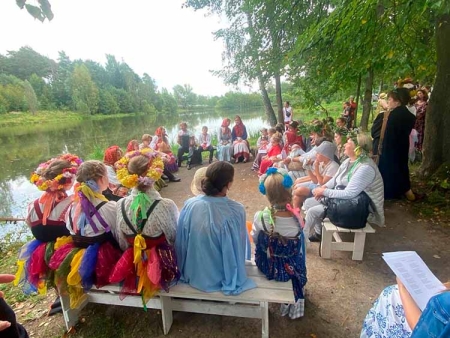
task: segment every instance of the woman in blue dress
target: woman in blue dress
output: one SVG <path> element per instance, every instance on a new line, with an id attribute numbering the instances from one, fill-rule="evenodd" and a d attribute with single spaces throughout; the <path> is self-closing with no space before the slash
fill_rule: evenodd
<path id="1" fill-rule="evenodd" d="M 180 215 L 177 227 L 175 245 L 179 269 L 181 273 L 181 280 L 193 287 L 205 292 L 221 291 L 227 295 L 234 295 L 255 287 L 255 283 L 247 277 L 245 266 L 246 250 L 248 239 L 245 210 L 243 205 L 228 198 L 227 194 L 232 184 L 234 176 L 234 167 L 227 162 L 219 161 L 208 166 L 204 177 L 201 181 L 201 187 L 204 195 L 199 195 L 186 201 Z"/>
<path id="2" fill-rule="evenodd" d="M 229 128 L 230 122 L 231 122 L 229 118 L 225 118 L 223 121 L 221 126 L 219 130 L 218 136 L 217 157 L 219 161 L 224 161 L 231 162 L 232 144 L 232 138 L 231 129 Z"/>

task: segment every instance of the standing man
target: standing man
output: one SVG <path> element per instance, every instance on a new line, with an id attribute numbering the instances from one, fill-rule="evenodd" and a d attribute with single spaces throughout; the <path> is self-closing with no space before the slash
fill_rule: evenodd
<path id="1" fill-rule="evenodd" d="M 289 125 L 293 119 L 293 110 L 291 106 L 290 105 L 289 101 L 286 101 L 284 106 L 283 108 L 283 112 L 285 128 L 287 130 Z"/>

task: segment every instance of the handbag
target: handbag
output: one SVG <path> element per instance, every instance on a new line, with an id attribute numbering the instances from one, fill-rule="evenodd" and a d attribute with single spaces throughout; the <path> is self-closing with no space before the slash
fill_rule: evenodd
<path id="1" fill-rule="evenodd" d="M 351 199 L 330 198 L 324 197 L 322 202 L 325 206 L 325 217 L 329 218 L 330 222 L 336 226 L 349 229 L 360 229 L 365 227 L 369 214 L 370 197 L 363 191 L 357 196 Z M 337 186 L 336 190 L 344 190 L 346 186 Z"/>

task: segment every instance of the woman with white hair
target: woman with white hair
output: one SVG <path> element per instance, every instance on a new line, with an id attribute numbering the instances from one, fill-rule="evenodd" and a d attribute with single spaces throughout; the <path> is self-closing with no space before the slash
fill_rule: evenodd
<path id="1" fill-rule="evenodd" d="M 345 148 L 345 153 L 349 158 L 342 163 L 334 177 L 325 184 L 313 190 L 314 198 L 310 198 L 306 200 L 304 205 L 307 211 L 305 229 L 306 234 L 309 235 L 309 231 L 314 227 L 315 233 L 309 237 L 309 241 L 316 242 L 321 241 L 322 221 L 325 215 L 325 205 L 320 202 L 322 197 L 342 199 L 353 199 L 363 192 L 367 194 L 370 200 L 368 221 L 380 226 L 384 226 L 384 191 L 383 180 L 379 171 L 376 165 L 368 156 L 371 149 L 372 141 L 368 135 L 354 132 L 348 134 L 348 138 Z"/>

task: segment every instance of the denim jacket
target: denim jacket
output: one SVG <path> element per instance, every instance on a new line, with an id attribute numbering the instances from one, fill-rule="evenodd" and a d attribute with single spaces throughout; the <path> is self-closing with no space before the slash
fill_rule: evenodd
<path id="1" fill-rule="evenodd" d="M 411 338 L 443 338 L 450 337 L 450 291 L 446 291 L 431 298 L 421 316 L 412 334 Z"/>

